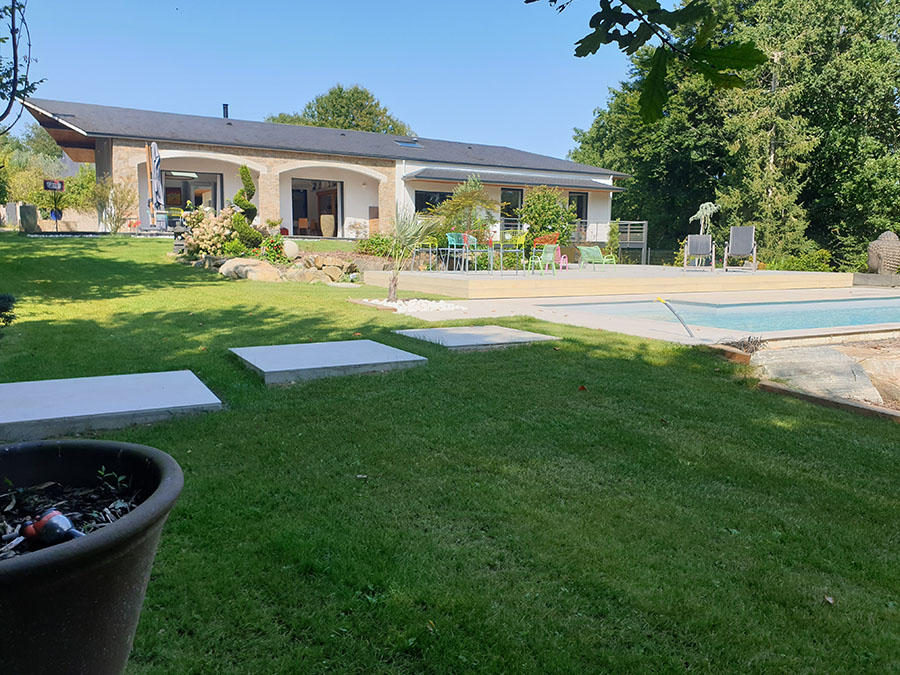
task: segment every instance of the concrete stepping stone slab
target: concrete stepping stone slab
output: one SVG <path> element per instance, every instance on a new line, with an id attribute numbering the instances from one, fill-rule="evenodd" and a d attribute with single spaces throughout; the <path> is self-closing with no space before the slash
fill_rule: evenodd
<path id="1" fill-rule="evenodd" d="M 326 377 L 382 372 L 403 369 L 428 362 L 426 358 L 369 340 L 343 341 L 235 348 L 229 349 L 250 368 L 260 374 L 268 386 Z"/>
<path id="2" fill-rule="evenodd" d="M 560 338 L 543 334 L 497 326 L 484 326 L 397 330 L 398 334 L 438 344 L 446 347 L 451 350 L 464 351 L 470 351 L 503 348 L 511 346 L 546 341 L 559 340 Z"/>
<path id="3" fill-rule="evenodd" d="M 222 402 L 189 370 L 9 383 L 0 384 L 0 442 L 12 442 L 41 439 L 88 430 L 119 428 L 135 424 L 165 420 L 177 415 L 216 411 L 222 409 Z"/>

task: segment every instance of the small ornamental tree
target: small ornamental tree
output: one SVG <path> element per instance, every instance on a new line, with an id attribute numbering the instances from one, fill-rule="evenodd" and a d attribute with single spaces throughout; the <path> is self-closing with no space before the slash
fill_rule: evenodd
<path id="1" fill-rule="evenodd" d="M 93 200 L 101 223 L 105 225 L 110 233 L 117 233 L 138 210 L 139 198 L 137 189 L 131 184 L 121 181 L 114 181 L 111 176 L 104 176 L 95 182 L 93 190 Z"/>
<path id="2" fill-rule="evenodd" d="M 439 240 L 449 232 L 467 232 L 472 234 L 482 242 L 487 240 L 486 232 L 496 221 L 495 213 L 499 211 L 500 203 L 489 195 L 479 177 L 473 174 L 455 188 L 450 198 L 430 210 L 430 215 L 435 216 L 441 225 L 432 232 Z"/>
<path id="3" fill-rule="evenodd" d="M 699 234 L 702 235 L 710 233 L 711 224 L 713 215 L 719 212 L 720 207 L 713 202 L 703 202 L 700 206 L 697 212 L 689 218 L 689 222 L 699 221 L 700 225 L 700 230 Z"/>
<path id="4" fill-rule="evenodd" d="M 559 233 L 559 245 L 566 245 L 570 241 L 574 222 L 577 218 L 576 208 L 574 204 L 569 204 L 565 194 L 562 190 L 545 186 L 541 186 L 528 191 L 525 196 L 522 206 L 515 211 L 521 222 L 528 225 L 526 236 L 526 250 L 530 251 L 533 247 L 535 238 L 544 234 Z"/>
<path id="5" fill-rule="evenodd" d="M 241 243 L 248 249 L 258 248 L 263 240 L 263 235 L 251 226 L 257 214 L 257 207 L 250 201 L 257 191 L 249 169 L 245 164 L 240 166 L 240 175 L 243 187 L 234 195 L 233 203 L 237 210 L 232 217 L 232 228 L 237 234 Z"/>
<path id="6" fill-rule="evenodd" d="M 240 176 L 243 187 L 236 193 L 233 199 L 234 204 L 244 216 L 248 224 L 252 224 L 258 212 L 257 207 L 250 201 L 256 193 L 256 188 L 253 182 L 249 168 L 245 165 L 240 165 Z"/>
<path id="7" fill-rule="evenodd" d="M 606 245 L 606 253 L 615 256 L 616 260 L 619 261 L 620 231 L 619 221 L 612 221 L 609 226 Z"/>

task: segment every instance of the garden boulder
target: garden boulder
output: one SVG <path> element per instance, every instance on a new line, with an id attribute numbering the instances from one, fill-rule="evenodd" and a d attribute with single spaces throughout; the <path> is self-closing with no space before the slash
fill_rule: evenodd
<path id="1" fill-rule="evenodd" d="M 285 240 L 283 244 L 284 248 L 284 254 L 289 260 L 293 260 L 300 257 L 300 251 L 299 247 L 296 242 L 289 240 Z"/>
<path id="2" fill-rule="evenodd" d="M 231 279 L 248 279 L 257 281 L 272 282 L 276 282 L 281 280 L 281 276 L 278 269 L 270 263 L 262 260 L 247 258 L 231 258 L 219 268 L 219 273 Z"/>

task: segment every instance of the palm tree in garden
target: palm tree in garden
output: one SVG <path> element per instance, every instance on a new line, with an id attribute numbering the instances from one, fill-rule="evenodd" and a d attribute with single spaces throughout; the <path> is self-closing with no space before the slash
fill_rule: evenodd
<path id="1" fill-rule="evenodd" d="M 394 229 L 392 234 L 391 255 L 393 263 L 392 272 L 388 288 L 388 301 L 396 302 L 400 272 L 414 252 L 422 243 L 439 225 L 435 218 L 424 218 L 415 212 L 397 207 L 395 211 L 394 222 Z"/>

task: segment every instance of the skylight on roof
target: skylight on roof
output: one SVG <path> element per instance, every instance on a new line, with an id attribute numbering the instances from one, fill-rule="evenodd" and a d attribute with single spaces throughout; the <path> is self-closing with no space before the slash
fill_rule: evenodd
<path id="1" fill-rule="evenodd" d="M 395 139 L 394 143 L 404 147 L 421 148 L 425 147 L 418 142 L 418 139 L 403 140 L 399 140 Z"/>

